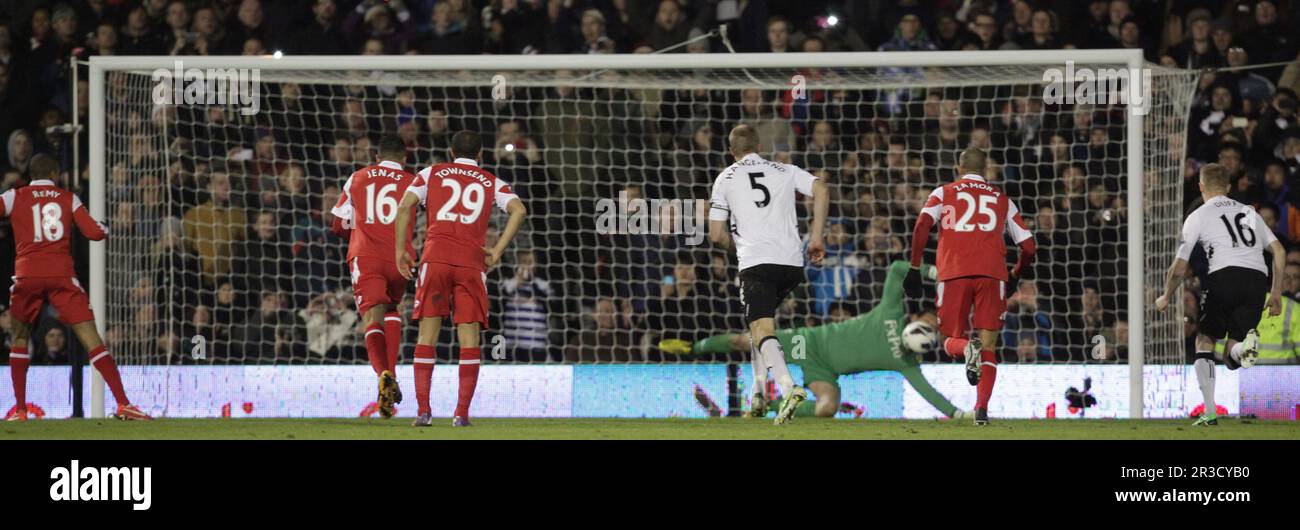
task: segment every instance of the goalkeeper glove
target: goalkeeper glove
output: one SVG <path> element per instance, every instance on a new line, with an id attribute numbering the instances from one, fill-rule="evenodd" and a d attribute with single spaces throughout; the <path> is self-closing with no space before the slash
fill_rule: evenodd
<path id="1" fill-rule="evenodd" d="M 907 296 L 914 299 L 922 297 L 922 280 L 919 267 L 911 267 L 906 276 L 904 282 L 904 289 Z"/>

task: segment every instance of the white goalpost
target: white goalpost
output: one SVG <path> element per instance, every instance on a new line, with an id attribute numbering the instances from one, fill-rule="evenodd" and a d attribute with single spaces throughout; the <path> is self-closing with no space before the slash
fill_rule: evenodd
<path id="1" fill-rule="evenodd" d="M 1127 325 L 1127 361 L 1127 417 L 1147 416 L 1145 380 L 1152 365 L 1182 365 L 1182 303 L 1161 315 L 1149 303 L 1175 253 L 1182 216 L 1182 160 L 1195 73 L 1145 63 L 1140 50 L 1055 50 L 1047 51 L 842 53 L 474 56 L 92 57 L 89 62 L 89 201 L 91 214 L 114 229 L 107 242 L 90 242 L 90 300 L 101 330 L 123 365 L 159 366 L 195 363 L 157 351 L 211 326 L 194 313 L 219 314 L 226 286 L 255 312 L 278 289 L 305 331 L 232 332 L 214 364 L 348 364 L 342 341 L 321 347 L 286 344 L 312 335 L 318 299 L 291 301 L 314 271 L 333 271 L 329 253 L 315 255 L 311 235 L 298 236 L 281 257 L 272 287 L 266 269 L 238 252 L 212 260 L 198 252 L 194 294 L 141 295 L 189 288 L 165 239 L 171 231 L 208 234 L 222 230 L 185 211 L 203 198 L 215 173 L 248 174 L 233 186 L 240 219 L 253 230 L 263 213 L 299 233 L 335 178 L 315 158 L 338 150 L 352 112 L 365 113 L 358 121 L 395 133 L 414 120 L 423 136 L 440 109 L 446 119 L 506 139 L 510 152 L 537 149 L 529 168 L 518 172 L 545 208 L 521 236 L 544 263 L 556 292 L 540 301 L 546 312 L 542 363 L 667 362 L 637 348 L 665 331 L 651 324 L 621 326 L 609 343 L 632 352 L 627 359 L 588 351 L 590 337 L 602 337 L 602 303 L 654 324 L 656 309 L 619 301 L 654 296 L 617 286 L 631 277 L 657 291 L 660 272 L 637 258 L 624 259 L 618 240 L 571 232 L 583 223 L 581 205 L 638 186 L 647 197 L 699 198 L 700 184 L 686 176 L 720 170 L 707 166 L 722 155 L 698 147 L 700 129 L 735 123 L 747 116 L 746 90 L 759 89 L 774 118 L 796 124 L 786 155 L 825 171 L 839 187 L 836 207 L 846 226 L 860 227 L 852 272 L 865 277 L 897 253 L 898 228 L 909 220 L 908 195 L 948 171 L 952 148 L 943 135 L 944 119 L 921 109 L 958 109 L 964 143 L 977 128 L 989 137 L 1013 200 L 1038 212 L 1055 211 L 1066 248 L 1045 258 L 1049 277 L 1037 278 L 1046 328 L 1020 328 L 1008 337 L 1033 340 L 1041 363 L 1117 363 L 1089 357 L 1092 336 Z M 1111 145 L 1080 143 L 1066 123 L 1074 109 L 1041 103 L 1044 69 L 1063 68 L 1068 60 L 1080 67 L 1153 70 L 1148 113 L 1123 105 L 1097 105 L 1092 114 L 1112 121 L 1092 127 L 1112 135 Z M 231 117 L 232 125 L 216 128 L 205 106 L 152 102 L 154 70 L 175 70 L 179 61 L 185 70 L 258 70 L 263 116 Z M 848 294 L 806 295 L 813 312 L 841 302 L 865 304 L 879 288 L 860 279 Z M 1108 307 L 1107 324 L 1093 324 L 1083 305 L 1089 289 Z M 835 131 L 838 146 L 831 155 L 810 147 L 822 122 Z M 92 369 L 90 417 L 103 417 L 105 405 L 102 378 Z M 509 120 L 528 130 L 532 144 L 516 144 L 496 125 Z M 801 89 L 825 98 L 807 106 L 786 94 L 797 74 Z M 281 158 L 265 161 L 256 143 L 270 134 Z M 1096 222 L 1084 213 L 1114 205 L 1124 211 Z M 303 88 L 294 108 L 281 103 L 288 84 Z M 608 264 L 610 288 L 596 266 L 586 283 L 587 260 Z M 889 160 L 888 143 L 905 145 L 902 167 Z M 307 182 L 298 197 L 285 175 L 297 170 Z M 721 323 L 725 312 L 715 305 L 694 313 Z M 242 136 L 221 146 L 213 131 L 238 130 Z M 414 117 L 401 105 L 405 87 L 416 95 Z M 864 214 L 868 197 L 880 202 L 880 211 Z M 1084 173 L 1077 183 L 1067 177 L 1076 165 Z M 305 128 L 285 136 L 285 122 Z M 878 157 L 864 143 L 882 141 Z M 1103 206 L 1091 206 L 1092 193 L 1102 194 Z M 114 217 L 130 220 L 131 226 L 115 226 Z M 155 213 L 175 223 L 149 221 Z M 884 241 L 878 254 L 868 241 Z M 1112 283 L 1124 292 L 1105 292 Z"/>

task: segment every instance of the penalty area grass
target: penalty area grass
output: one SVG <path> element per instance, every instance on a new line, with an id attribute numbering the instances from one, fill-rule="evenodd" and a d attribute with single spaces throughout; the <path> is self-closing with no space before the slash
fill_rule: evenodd
<path id="1" fill-rule="evenodd" d="M 79 439 L 183 440 L 188 439 L 251 440 L 420 440 L 445 439 L 562 440 L 767 440 L 797 439 L 808 440 L 927 440 L 1006 439 L 1048 440 L 1067 439 L 1099 440 L 1120 439 L 1185 440 L 1224 439 L 1300 439 L 1300 422 L 1221 418 L 1217 427 L 1192 427 L 1192 419 L 1158 420 L 1061 419 L 1057 420 L 996 420 L 989 426 L 975 427 L 970 420 L 850 420 L 799 418 L 789 425 L 775 426 L 770 418 L 646 419 L 588 418 L 564 419 L 477 418 L 471 428 L 451 428 L 449 418 L 435 418 L 432 428 L 412 428 L 410 418 L 235 419 L 163 419 L 152 422 L 125 422 L 112 419 L 35 420 L 0 424 L 0 439 Z"/>

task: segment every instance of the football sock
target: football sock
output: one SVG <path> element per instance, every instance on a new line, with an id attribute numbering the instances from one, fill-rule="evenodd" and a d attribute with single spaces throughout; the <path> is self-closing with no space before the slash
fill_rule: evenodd
<path id="1" fill-rule="evenodd" d="M 980 378 L 977 388 L 977 392 L 976 409 L 987 409 L 988 405 L 993 389 L 997 371 L 996 366 L 996 356 L 992 350 L 985 349 L 981 351 Z"/>
<path id="2" fill-rule="evenodd" d="M 794 384 L 792 377 L 784 358 L 784 353 L 779 342 L 774 335 L 763 338 L 759 344 L 759 350 L 763 357 L 764 362 L 771 370 L 774 377 L 781 388 L 783 396 L 789 396 L 793 390 Z"/>
<path id="3" fill-rule="evenodd" d="M 481 351 L 479 347 L 469 348 L 461 347 L 459 358 L 459 385 L 458 400 L 454 416 L 469 418 L 469 411 L 476 387 L 480 366 Z"/>
<path id="4" fill-rule="evenodd" d="M 766 388 L 768 381 L 768 373 L 766 363 L 763 361 L 762 354 L 751 346 L 751 366 L 753 374 L 755 393 L 762 392 L 766 397 Z"/>
<path id="5" fill-rule="evenodd" d="M 432 413 L 429 401 L 431 384 L 435 358 L 435 347 L 431 345 L 417 345 L 414 354 L 414 364 L 415 382 L 418 414 Z"/>
<path id="6" fill-rule="evenodd" d="M 692 345 L 692 352 L 697 354 L 706 353 L 725 354 L 731 352 L 731 335 L 724 334 L 700 340 L 696 342 Z"/>
<path id="7" fill-rule="evenodd" d="M 9 361 L 14 393 L 18 409 L 22 410 L 26 410 L 26 379 L 30 358 L 26 347 L 14 347 L 10 349 Z"/>
<path id="8" fill-rule="evenodd" d="M 1215 367 L 1212 352 L 1197 352 L 1194 368 L 1204 401 L 1204 416 L 1214 419 L 1217 415 L 1217 405 L 1215 401 Z"/>
<path id="9" fill-rule="evenodd" d="M 951 356 L 960 359 L 964 359 L 964 351 L 969 342 L 969 339 L 961 338 L 947 338 L 944 342 L 944 350 Z"/>
<path id="10" fill-rule="evenodd" d="M 368 359 L 377 376 L 387 369 L 386 360 L 387 356 L 385 350 L 386 346 L 385 333 L 382 325 L 377 323 L 367 326 L 365 334 L 365 345 Z"/>
<path id="11" fill-rule="evenodd" d="M 387 369 L 396 373 L 396 367 L 401 349 L 401 343 L 403 327 L 403 323 L 400 314 L 396 312 L 390 312 L 385 314 L 384 329 L 386 344 L 385 350 L 387 358 L 386 363 Z"/>
<path id="12" fill-rule="evenodd" d="M 110 389 L 118 405 L 121 406 L 130 404 L 123 387 L 120 375 L 117 367 L 113 358 L 104 345 L 100 345 L 89 353 L 90 362 L 99 372 Z"/>

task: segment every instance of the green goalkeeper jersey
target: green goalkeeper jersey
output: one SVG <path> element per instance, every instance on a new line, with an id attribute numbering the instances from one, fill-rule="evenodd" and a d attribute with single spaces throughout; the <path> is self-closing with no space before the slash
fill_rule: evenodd
<path id="1" fill-rule="evenodd" d="M 919 356 L 907 350 L 900 340 L 907 316 L 903 283 L 910 266 L 909 262 L 895 261 L 889 267 L 881 299 L 870 312 L 839 323 L 777 331 L 777 337 L 784 349 L 787 362 L 800 365 L 804 373 L 804 384 L 821 381 L 836 385 L 838 377 L 870 370 L 891 370 L 900 372 L 923 397 L 945 415 L 952 416 L 957 409 L 922 376 Z M 934 277 L 934 266 L 923 266 L 922 273 L 928 277 Z"/>

